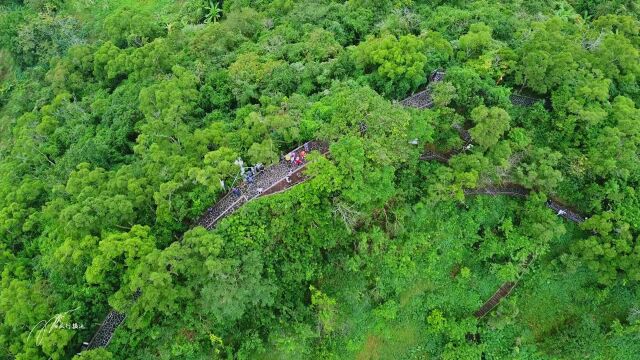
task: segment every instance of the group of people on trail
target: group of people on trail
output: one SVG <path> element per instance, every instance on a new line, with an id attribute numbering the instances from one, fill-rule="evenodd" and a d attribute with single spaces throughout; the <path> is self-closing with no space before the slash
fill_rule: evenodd
<path id="1" fill-rule="evenodd" d="M 303 150 L 299 151 L 300 152 L 293 151 L 285 155 L 283 160 L 288 163 L 291 168 L 294 168 L 303 164 L 306 158 L 306 155 L 309 153 L 310 149 L 309 143 L 305 143 L 303 146 Z M 288 184 L 292 182 L 290 176 L 293 174 L 294 170 L 290 169 L 285 179 Z"/>
<path id="2" fill-rule="evenodd" d="M 250 184 L 252 184 L 254 180 L 254 176 L 256 175 L 264 169 L 263 163 L 259 163 L 254 166 L 249 168 L 244 175 L 245 181 Z"/>
<path id="3" fill-rule="evenodd" d="M 303 150 L 298 151 L 300 152 L 293 151 L 284 156 L 284 160 L 288 163 L 290 167 L 294 168 L 303 164 L 307 155 L 310 150 L 310 147 L 308 143 L 303 144 Z M 260 163 L 249 169 L 244 175 L 244 179 L 247 184 L 252 185 L 255 181 L 254 176 L 264 169 L 264 166 Z M 234 187 L 230 190 L 234 196 L 238 197 L 241 195 L 241 191 L 238 187 Z M 287 183 L 291 183 L 290 177 L 294 171 L 290 170 L 288 175 L 285 179 Z M 256 189 L 261 193 L 264 190 L 261 188 Z"/>
<path id="4" fill-rule="evenodd" d="M 284 158 L 286 162 L 288 162 L 291 167 L 295 167 L 303 164 L 307 153 L 307 152 L 303 150 L 299 152 L 292 152 L 287 154 Z"/>
<path id="5" fill-rule="evenodd" d="M 253 167 L 249 168 L 244 174 L 244 179 L 246 183 L 250 185 L 254 184 L 255 181 L 254 176 L 255 176 L 263 170 L 264 170 L 264 166 L 262 163 L 258 163 Z M 233 187 L 231 191 L 237 198 L 241 195 L 241 191 L 238 187 Z M 256 189 L 260 192 L 262 192 L 262 188 L 260 188 Z"/>

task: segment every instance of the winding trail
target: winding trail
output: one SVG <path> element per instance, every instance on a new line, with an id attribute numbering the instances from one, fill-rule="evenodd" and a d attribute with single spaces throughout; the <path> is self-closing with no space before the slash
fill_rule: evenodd
<path id="1" fill-rule="evenodd" d="M 285 160 L 265 168 L 254 176 L 254 182 L 250 184 L 243 182 L 237 185 L 241 195 L 235 195 L 230 192 L 221 198 L 200 217 L 196 224 L 204 227 L 209 230 L 213 229 L 220 220 L 233 213 L 248 202 L 257 198 L 282 192 L 308 179 L 304 174 L 308 162 L 292 168 Z M 82 351 L 108 346 L 118 326 L 122 324 L 126 318 L 126 314 L 112 309 L 105 318 L 90 341 L 83 344 Z M 429 145 L 419 159 L 426 161 L 437 161 L 447 165 L 451 157 L 464 151 L 472 144 L 472 137 L 466 129 L 459 125 L 454 127 L 464 143 L 463 148 L 446 152 L 440 152 Z M 500 186 L 489 186 L 482 188 L 464 190 L 465 195 L 472 196 L 480 195 L 526 197 L 531 191 L 517 184 L 507 184 Z M 498 305 L 504 297 L 508 296 L 516 286 L 518 282 L 505 282 L 496 291 L 474 314 L 477 318 L 482 318 Z M 399 102 L 402 106 L 420 109 L 425 109 L 433 107 L 434 103 L 431 93 L 431 88 L 427 88 L 414 94 Z M 547 203 L 548 207 L 567 220 L 579 223 L 584 221 L 585 217 L 577 212 L 572 210 L 559 201 L 551 199 Z M 513 105 L 529 107 L 542 100 L 530 97 L 514 94 L 509 97 Z M 321 141 L 311 141 L 291 151 L 300 152 L 306 144 L 309 151 L 316 150 L 323 154 L 328 154 L 328 144 Z M 445 77 L 445 72 L 441 70 L 433 71 L 429 78 L 430 83 L 441 82 Z M 133 297 L 133 302 L 137 299 L 141 292 L 137 292 Z M 528 262 L 522 265 L 528 266 Z"/>
<path id="2" fill-rule="evenodd" d="M 523 198 L 528 196 L 532 191 L 518 184 L 505 184 L 499 186 L 495 185 L 472 189 L 465 189 L 463 193 L 467 196 L 478 196 L 482 195 L 489 196 L 506 196 Z M 501 300 L 510 294 L 517 284 L 517 282 L 509 281 L 502 284 L 498 289 L 474 314 L 477 318 L 481 318 L 485 316 L 499 304 Z M 547 207 L 555 212 L 557 216 L 576 223 L 582 223 L 586 218 L 584 215 L 576 211 L 565 205 L 561 201 L 554 199 L 549 199 L 546 203 Z M 434 160 L 446 163 L 443 159 L 448 159 L 447 154 L 439 154 L 431 149 L 429 157 Z M 521 266 L 521 272 L 529 266 L 531 255 L 529 260 Z"/>
<path id="3" fill-rule="evenodd" d="M 465 189 L 463 193 L 467 196 L 477 196 L 481 195 L 490 196 L 507 196 L 524 198 L 530 194 L 531 190 L 517 184 L 506 184 L 498 186 L 487 186 L 482 188 L 470 189 Z M 518 282 L 508 281 L 501 285 L 498 289 L 474 314 L 477 318 L 481 318 L 485 316 L 499 304 L 501 300 L 510 294 Z M 562 202 L 554 199 L 550 199 L 546 202 L 546 206 L 555 212 L 557 216 L 576 223 L 581 223 L 585 220 L 585 216 L 563 204 Z M 520 273 L 530 265 L 531 255 L 528 260 L 521 267 Z"/>
<path id="4" fill-rule="evenodd" d="M 429 161 L 436 161 L 447 165 L 451 157 L 464 151 L 469 148 L 473 140 L 468 130 L 464 129 L 461 125 L 455 124 L 453 126 L 464 143 L 462 148 L 441 153 L 432 146 L 428 146 L 419 159 Z M 492 185 L 481 188 L 463 190 L 466 196 L 500 196 L 527 197 L 532 191 L 518 184 L 505 184 L 503 185 Z M 490 298 L 484 302 L 480 308 L 474 313 L 475 317 L 482 318 L 494 309 L 504 298 L 508 296 L 517 285 L 517 281 L 509 281 L 502 284 Z M 579 223 L 585 221 L 585 216 L 565 205 L 560 200 L 550 199 L 546 202 L 546 206 L 568 221 Z M 420 109 L 431 108 L 434 104 L 429 88 L 426 89 L 400 102 L 404 106 L 412 107 Z M 516 94 L 511 94 L 510 100 L 514 106 L 530 107 L 541 101 L 546 105 L 549 105 L 543 100 Z M 436 78 L 432 76 L 431 81 L 442 81 L 446 75 L 442 70 Z M 521 267 L 520 273 L 530 265 L 532 255 L 527 260 Z"/>
<path id="5" fill-rule="evenodd" d="M 495 196 L 525 197 L 529 195 L 530 190 L 518 184 L 510 184 L 501 186 L 490 186 L 482 188 L 464 190 L 465 195 L 472 196 L 482 195 Z M 498 289 L 474 314 L 477 318 L 481 318 L 485 316 L 499 304 L 501 300 L 510 294 L 518 282 L 508 281 L 501 285 Z M 585 220 L 585 216 L 563 204 L 559 201 L 554 199 L 550 199 L 546 202 L 546 206 L 555 212 L 557 216 L 576 223 L 581 223 Z M 520 273 L 530 265 L 531 255 L 528 261 L 521 266 Z"/>

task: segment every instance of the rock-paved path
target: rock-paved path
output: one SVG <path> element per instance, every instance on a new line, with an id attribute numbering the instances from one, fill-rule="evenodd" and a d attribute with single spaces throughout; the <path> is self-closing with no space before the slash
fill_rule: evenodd
<path id="1" fill-rule="evenodd" d="M 84 350 L 90 350 L 96 348 L 107 346 L 111 340 L 116 329 L 125 319 L 126 315 L 115 310 L 111 310 L 106 317 L 103 322 L 98 329 L 89 343 L 84 343 Z"/>
<path id="2" fill-rule="evenodd" d="M 305 160 L 302 165 L 292 165 L 288 162 L 284 160 L 278 163 L 265 168 L 253 177 L 254 181 L 250 184 L 243 181 L 237 187 L 240 191 L 240 195 L 234 195 L 231 191 L 224 196 L 215 204 L 206 211 L 197 223 L 208 229 L 212 229 L 216 223 L 226 216 L 232 213 L 244 204 L 256 198 L 271 192 L 271 188 L 283 183 L 287 183 L 286 178 L 296 174 L 300 174 L 300 171 L 306 167 L 307 163 Z M 327 152 L 328 148 L 326 143 L 318 141 L 313 141 L 306 143 L 308 151 L 316 150 L 323 154 Z M 305 149 L 305 144 L 291 151 L 292 152 L 298 153 Z"/>
<path id="3" fill-rule="evenodd" d="M 511 96 L 510 94 L 510 100 L 513 105 L 527 107 L 535 105 L 538 102 L 544 102 L 544 100 L 539 99 L 531 97 L 516 94 L 512 94 Z"/>
<path id="4" fill-rule="evenodd" d="M 230 191 L 204 213 L 196 224 L 211 230 L 220 220 L 229 215 L 248 202 L 256 198 L 283 191 L 307 179 L 303 172 L 308 163 L 305 159 L 301 165 L 293 165 L 289 162 L 283 160 L 278 163 L 265 168 L 253 177 L 254 181 L 250 184 L 243 181 L 237 187 L 240 191 L 240 195 L 235 195 Z M 111 310 L 88 343 L 83 343 L 83 351 L 101 347 L 106 347 L 110 342 L 118 326 L 124 322 L 126 315 L 115 310 Z M 316 150 L 323 154 L 328 153 L 328 144 L 320 141 L 311 141 L 291 151 L 297 153 L 306 149 L 310 152 Z M 134 300 L 138 297 L 140 293 L 135 293 Z"/>
<path id="5" fill-rule="evenodd" d="M 488 313 L 499 304 L 502 299 L 510 294 L 513 289 L 517 284 L 514 282 L 505 282 L 474 314 L 475 317 L 480 318 L 484 317 Z"/>

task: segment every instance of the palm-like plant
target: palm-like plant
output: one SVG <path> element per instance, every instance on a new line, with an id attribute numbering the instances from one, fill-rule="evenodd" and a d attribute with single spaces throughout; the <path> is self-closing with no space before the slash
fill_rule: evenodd
<path id="1" fill-rule="evenodd" d="M 209 0 L 208 5 L 205 5 L 204 8 L 206 13 L 204 22 L 207 23 L 213 22 L 217 22 L 220 18 L 222 13 L 222 10 L 219 5 L 218 1 L 210 0 Z"/>
<path id="2" fill-rule="evenodd" d="M 564 20 L 572 19 L 576 17 L 576 15 L 575 11 L 572 6 L 567 4 L 563 2 L 556 2 L 555 7 L 554 14 Z"/>

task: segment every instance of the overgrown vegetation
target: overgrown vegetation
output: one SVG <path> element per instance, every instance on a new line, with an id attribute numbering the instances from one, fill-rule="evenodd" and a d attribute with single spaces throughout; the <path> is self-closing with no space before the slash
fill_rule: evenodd
<path id="1" fill-rule="evenodd" d="M 640 352 L 640 160 L 640 8 L 634 0 L 493 1 L 331 0 L 224 1 L 192 0 L 8 0 L 0 8 L 0 359 L 174 359 L 232 358 L 243 359 L 575 359 L 637 359 Z M 231 183 L 238 172 L 237 157 L 249 164 L 277 162 L 283 153 L 312 138 L 330 142 L 331 155 L 309 164 L 310 180 L 282 194 L 250 202 L 210 232 L 191 224 L 224 193 L 219 180 Z M 78 353 L 111 307 L 128 314 L 108 348 Z M 428 75 L 435 69 L 447 69 L 444 81 L 433 86 L 434 109 L 407 109 L 393 103 L 426 86 Z M 464 196 L 463 189 L 515 182 L 534 191 L 527 199 Z M 469 129 L 474 146 L 452 157 L 447 165 L 418 159 L 426 145 L 446 152 L 463 146 L 455 127 Z M 503 281 L 517 281 L 519 286 L 492 314 L 480 320 L 472 315 Z M 591 217 L 580 226 L 563 221 L 544 206 L 547 198 L 558 198 Z M 531 107 L 513 107 L 508 96 L 516 92 L 544 99 Z"/>

